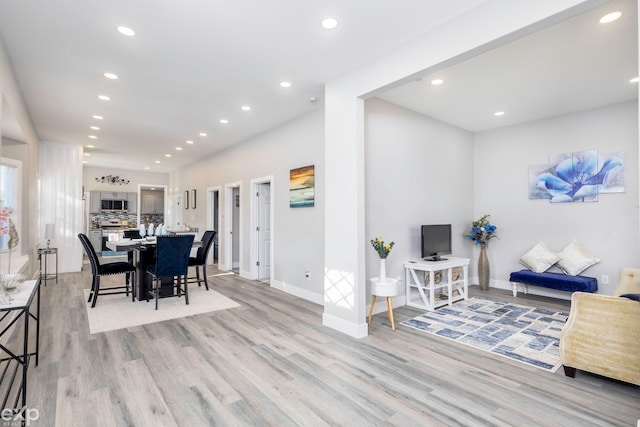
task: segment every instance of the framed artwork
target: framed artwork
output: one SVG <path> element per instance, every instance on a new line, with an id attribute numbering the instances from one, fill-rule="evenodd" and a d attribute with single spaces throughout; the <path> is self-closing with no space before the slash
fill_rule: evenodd
<path id="1" fill-rule="evenodd" d="M 313 207 L 315 202 L 315 174 L 314 165 L 311 165 L 290 170 L 290 208 L 309 207 Z"/>
<path id="2" fill-rule="evenodd" d="M 196 190 L 194 189 L 192 190 L 191 191 L 191 207 L 192 209 L 196 209 Z"/>
<path id="3" fill-rule="evenodd" d="M 184 191 L 184 209 L 189 209 L 189 191 L 185 190 L 187 191 Z"/>

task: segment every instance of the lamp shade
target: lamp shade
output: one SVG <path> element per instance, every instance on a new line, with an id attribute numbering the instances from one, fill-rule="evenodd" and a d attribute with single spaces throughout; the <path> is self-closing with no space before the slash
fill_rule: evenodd
<path id="1" fill-rule="evenodd" d="M 51 240 L 54 238 L 55 234 L 55 224 L 46 224 L 45 227 L 45 239 L 50 240 Z"/>

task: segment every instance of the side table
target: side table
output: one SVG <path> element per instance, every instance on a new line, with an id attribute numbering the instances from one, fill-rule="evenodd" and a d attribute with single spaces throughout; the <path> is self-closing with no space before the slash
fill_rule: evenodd
<path id="1" fill-rule="evenodd" d="M 369 279 L 372 297 L 370 310 L 368 318 L 368 324 L 372 323 L 371 322 L 373 311 L 375 305 L 376 297 L 379 296 L 386 297 L 387 300 L 388 316 L 390 322 L 393 330 L 395 331 L 395 327 L 391 297 L 398 295 L 400 290 L 399 281 L 398 279 L 387 277 L 386 282 L 379 282 L 379 278 L 376 277 Z"/>
<path id="2" fill-rule="evenodd" d="M 49 247 L 47 248 L 38 248 L 38 255 L 40 271 L 40 281 L 43 281 L 46 287 L 46 281 L 55 278 L 57 284 L 58 282 L 58 248 Z M 48 273 L 48 269 L 47 262 L 48 255 L 55 255 L 55 264 L 56 266 L 55 273 Z M 43 268 L 43 256 L 44 258 L 44 271 Z"/>

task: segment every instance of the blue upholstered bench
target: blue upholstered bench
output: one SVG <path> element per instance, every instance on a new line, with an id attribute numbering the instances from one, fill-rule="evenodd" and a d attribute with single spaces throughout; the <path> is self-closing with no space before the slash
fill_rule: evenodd
<path id="1" fill-rule="evenodd" d="M 537 286 L 569 292 L 579 291 L 592 293 L 598 291 L 597 279 L 592 277 L 580 276 L 572 276 L 559 273 L 548 273 L 550 272 L 537 273 L 527 269 L 524 269 L 510 274 L 510 281 L 512 284 L 514 298 L 517 296 L 518 283 L 524 284 L 524 292 L 528 294 L 528 285 Z"/>

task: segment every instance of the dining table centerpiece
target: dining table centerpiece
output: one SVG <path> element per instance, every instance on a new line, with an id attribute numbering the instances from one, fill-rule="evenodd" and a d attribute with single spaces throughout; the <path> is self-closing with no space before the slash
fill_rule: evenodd
<path id="1" fill-rule="evenodd" d="M 471 231 L 467 237 L 477 245 L 480 246 L 480 253 L 477 266 L 478 270 L 479 289 L 485 291 L 489 290 L 490 274 L 490 267 L 487 254 L 487 247 L 490 240 L 497 237 L 496 233 L 497 227 L 489 222 L 490 215 L 486 214 L 477 220 L 472 222 Z"/>
<path id="2" fill-rule="evenodd" d="M 382 236 L 374 238 L 370 241 L 373 247 L 378 254 L 379 258 L 379 270 L 378 283 L 386 283 L 386 260 L 395 243 L 393 241 L 387 244 L 384 243 Z"/>

